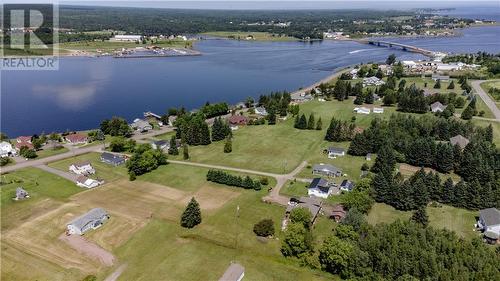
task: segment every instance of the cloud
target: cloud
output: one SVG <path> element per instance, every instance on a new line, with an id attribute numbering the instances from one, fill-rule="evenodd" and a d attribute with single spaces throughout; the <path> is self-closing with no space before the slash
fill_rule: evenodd
<path id="1" fill-rule="evenodd" d="M 36 96 L 44 98 L 50 98 L 54 99 L 59 107 L 69 110 L 78 111 L 85 109 L 93 103 L 97 92 L 98 87 L 98 83 L 91 82 L 87 83 L 78 85 L 64 85 L 58 86 L 36 85 L 33 88 L 33 92 Z"/>

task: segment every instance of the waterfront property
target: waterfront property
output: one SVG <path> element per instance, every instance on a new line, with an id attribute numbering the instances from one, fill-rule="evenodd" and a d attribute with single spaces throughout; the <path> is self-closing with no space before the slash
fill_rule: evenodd
<path id="1" fill-rule="evenodd" d="M 469 139 L 466 138 L 461 135 L 457 135 L 451 138 L 450 137 L 450 142 L 452 146 L 458 145 L 462 150 L 466 147 L 469 142 Z"/>
<path id="2" fill-rule="evenodd" d="M 17 154 L 11 143 L 5 141 L 1 141 L 3 142 L 0 142 L 0 157 L 5 157 L 14 156 Z"/>
<path id="3" fill-rule="evenodd" d="M 144 120 L 137 118 L 130 125 L 130 127 L 138 132 L 143 133 L 141 132 L 146 132 L 153 129 L 152 125 L 148 122 Z"/>
<path id="4" fill-rule="evenodd" d="M 313 179 L 311 183 L 308 188 L 308 195 L 310 196 L 314 196 L 322 198 L 327 198 L 332 194 L 334 189 L 334 185 L 326 180 L 318 177 L 318 178 Z"/>
<path id="5" fill-rule="evenodd" d="M 100 208 L 94 208 L 85 214 L 81 216 L 76 218 L 67 224 L 67 234 L 71 235 L 73 234 L 82 235 L 89 230 L 98 228 L 104 224 L 110 217 L 108 213 L 104 209 Z"/>
<path id="6" fill-rule="evenodd" d="M 74 173 L 78 175 L 86 175 L 95 174 L 95 170 L 92 165 L 90 161 L 83 161 L 85 162 L 74 163 L 69 166 L 69 171 Z"/>
<path id="7" fill-rule="evenodd" d="M 139 35 L 115 35 L 113 38 L 114 41 L 118 41 L 133 42 L 138 42 L 142 40 L 143 36 Z"/>
<path id="8" fill-rule="evenodd" d="M 233 126 L 246 125 L 248 122 L 248 118 L 242 115 L 233 115 L 229 117 L 228 116 L 228 121 L 231 126 Z"/>
<path id="9" fill-rule="evenodd" d="M 327 155 L 328 153 L 328 158 L 332 158 L 333 159 L 337 157 L 338 156 L 345 156 L 346 150 L 342 148 L 333 147 L 329 147 L 326 149 Z"/>
<path id="10" fill-rule="evenodd" d="M 69 143 L 70 144 L 76 145 L 79 144 L 84 144 L 88 143 L 88 136 L 84 134 L 80 133 L 73 133 L 75 134 L 70 134 L 64 137 L 65 141 Z"/>
<path id="11" fill-rule="evenodd" d="M 115 166 L 118 166 L 124 163 L 125 163 L 126 159 L 124 156 L 110 153 L 106 152 L 103 152 L 100 156 L 101 161 L 108 164 Z"/>
<path id="12" fill-rule="evenodd" d="M 382 80 L 374 76 L 371 77 L 369 77 L 363 78 L 363 87 L 370 86 L 380 86 L 386 83 Z"/>
<path id="13" fill-rule="evenodd" d="M 316 175 L 322 175 L 330 177 L 338 177 L 342 175 L 342 170 L 332 165 L 328 164 L 324 164 L 320 163 L 322 164 L 317 164 L 313 166 L 312 171 L 313 174 Z"/>

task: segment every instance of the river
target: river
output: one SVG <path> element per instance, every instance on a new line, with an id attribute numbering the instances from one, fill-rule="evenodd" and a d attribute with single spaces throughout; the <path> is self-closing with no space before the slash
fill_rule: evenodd
<path id="1" fill-rule="evenodd" d="M 423 59 L 421 55 L 403 51 L 349 42 L 327 41 L 311 43 L 297 42 L 258 42 L 223 40 L 203 40 L 195 44 L 195 49 L 202 51 L 203 56 L 187 57 L 128 59 L 71 57 L 62 58 L 58 71 L 2 71 L 1 76 L 1 131 L 11 136 L 58 131 L 91 129 L 98 127 L 101 120 L 115 116 L 122 116 L 129 121 L 142 116 L 143 111 L 152 111 L 161 115 L 167 108 L 185 106 L 188 110 L 199 107 L 208 101 L 236 103 L 250 96 L 254 97 L 274 91 L 291 90 L 307 86 L 346 66 L 363 62 L 382 61 L 391 53 L 395 53 L 400 60 Z M 463 29 L 463 36 L 443 38 L 396 38 L 392 40 L 433 50 L 453 53 L 485 51 L 499 53 L 500 26 Z"/>

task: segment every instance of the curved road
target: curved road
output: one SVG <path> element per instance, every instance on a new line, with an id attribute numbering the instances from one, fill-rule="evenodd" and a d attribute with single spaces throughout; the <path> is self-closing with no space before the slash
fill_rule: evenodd
<path id="1" fill-rule="evenodd" d="M 484 80 L 471 80 L 471 84 L 474 90 L 480 97 L 484 102 L 493 114 L 494 115 L 496 120 L 500 122 L 500 111 L 496 105 L 495 101 L 484 91 L 480 85 L 482 83 L 487 81 Z"/>

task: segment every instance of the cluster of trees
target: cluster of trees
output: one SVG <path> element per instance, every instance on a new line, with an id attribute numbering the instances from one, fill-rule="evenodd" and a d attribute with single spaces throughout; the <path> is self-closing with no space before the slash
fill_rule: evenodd
<path id="1" fill-rule="evenodd" d="M 274 92 L 268 95 L 260 95 L 259 97 L 258 104 L 264 107 L 268 113 L 267 119 L 270 124 L 276 122 L 276 116 L 286 116 L 288 112 L 290 101 L 291 103 L 291 97 L 290 93 L 286 92 Z"/>
<path id="2" fill-rule="evenodd" d="M 232 186 L 241 187 L 245 189 L 249 189 L 260 190 L 261 188 L 261 184 L 259 180 L 254 180 L 248 176 L 244 177 L 232 175 L 223 171 L 217 170 L 209 170 L 206 177 L 207 181 L 209 181 L 227 185 Z"/>
<path id="3" fill-rule="evenodd" d="M 132 130 L 126 120 L 122 118 L 118 117 L 113 117 L 110 119 L 106 119 L 102 121 L 100 125 L 100 129 L 104 134 L 114 136 L 121 136 L 128 137 L 132 134 Z"/>
<path id="4" fill-rule="evenodd" d="M 275 232 L 274 223 L 272 219 L 263 219 L 254 225 L 253 230 L 254 233 L 258 236 L 264 237 L 268 237 L 273 236 Z"/>
<path id="5" fill-rule="evenodd" d="M 112 137 L 110 141 L 109 147 L 111 151 L 116 152 L 124 152 L 126 151 L 133 152 L 135 148 L 136 142 L 135 140 L 131 139 L 127 139 L 123 137 Z"/>
<path id="6" fill-rule="evenodd" d="M 189 145 L 207 145 L 211 143 L 211 137 L 210 130 L 208 125 L 205 121 L 205 118 L 203 114 L 185 114 L 178 117 L 176 122 L 177 128 L 176 133 L 178 138 L 182 139 L 183 141 Z M 222 131 L 217 133 L 223 133 Z"/>
<path id="7" fill-rule="evenodd" d="M 223 102 L 221 103 L 211 104 L 208 102 L 201 108 L 201 112 L 205 115 L 205 118 L 210 118 L 227 114 L 229 111 L 229 107 L 227 103 Z"/>
<path id="8" fill-rule="evenodd" d="M 478 111 L 476 107 L 476 98 L 474 95 L 471 100 L 467 106 L 463 111 L 461 115 L 461 118 L 465 120 L 469 120 L 473 118 L 471 117 L 478 115 Z M 484 112 L 483 113 L 484 115 Z"/>
<path id="9" fill-rule="evenodd" d="M 218 141 L 223 140 L 228 136 L 231 134 L 231 130 L 227 122 L 225 122 L 220 116 L 219 118 L 215 118 L 212 128 L 212 141 Z"/>
<path id="10" fill-rule="evenodd" d="M 295 117 L 294 127 L 298 129 L 305 130 L 321 130 L 322 128 L 322 123 L 321 116 L 316 122 L 315 119 L 314 114 L 311 113 L 308 119 L 307 120 L 305 114 L 303 114 L 299 117 L 298 113 Z"/>
<path id="11" fill-rule="evenodd" d="M 181 226 L 185 228 L 192 228 L 201 223 L 202 219 L 201 212 L 199 204 L 195 199 L 193 196 L 192 198 L 186 207 L 186 208 L 181 216 L 180 223 Z"/>
<path id="12" fill-rule="evenodd" d="M 490 249 L 477 238 L 471 241 L 460 238 L 454 233 L 447 230 L 438 230 L 409 221 L 405 222 L 399 220 L 393 223 L 371 226 L 364 224 L 361 230 L 357 230 L 349 224 L 342 224 L 336 227 L 333 235 L 325 239 L 319 250 L 318 260 L 322 269 L 334 274 L 339 274 L 342 278 L 356 280 L 459 280 L 463 279 L 478 280 L 492 280 L 500 278 L 500 272 L 497 265 L 500 261 L 499 255 Z M 471 257 L 475 257 L 472 262 Z"/>
<path id="13" fill-rule="evenodd" d="M 343 121 L 335 118 L 336 117 L 332 117 L 331 121 L 325 135 L 325 140 L 333 142 L 340 142 L 350 140 L 354 137 L 354 134 L 355 124 L 352 122 Z"/>
<path id="14" fill-rule="evenodd" d="M 424 95 L 423 91 L 422 91 L 413 84 L 411 86 L 404 89 L 403 93 L 399 95 L 398 104 L 398 110 L 403 112 L 422 113 L 429 111 L 429 106 L 428 101 Z"/>
<path id="15" fill-rule="evenodd" d="M 140 144 L 134 149 L 134 153 L 131 158 L 127 161 L 126 166 L 128 170 L 130 180 L 135 180 L 136 176 L 144 174 L 156 169 L 161 165 L 167 164 L 167 156 L 159 149 L 153 150 L 149 144 Z"/>

